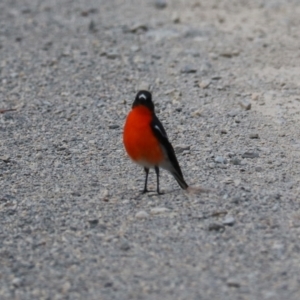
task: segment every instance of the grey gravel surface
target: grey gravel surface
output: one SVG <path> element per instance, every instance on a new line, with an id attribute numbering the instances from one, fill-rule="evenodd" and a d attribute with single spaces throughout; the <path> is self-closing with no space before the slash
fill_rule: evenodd
<path id="1" fill-rule="evenodd" d="M 245 1 L 218 0 L 137 1 L 64 0 L 58 1 L 17 0 L 0 2 L 0 110 L 15 108 L 0 115 L 0 299 L 276 299 L 300 299 L 300 214 L 299 189 L 300 138 L 299 134 L 300 112 L 300 2 L 295 0 Z M 183 192 L 169 174 L 161 171 L 161 188 L 166 194 L 159 196 L 155 193 L 156 179 L 153 170 L 149 176 L 149 187 L 154 191 L 141 196 L 145 173 L 127 158 L 122 143 L 122 126 L 138 88 L 148 88 L 152 90 L 158 116 L 162 121 L 175 148 L 187 183 L 208 188 L 213 192 L 195 195 Z"/>

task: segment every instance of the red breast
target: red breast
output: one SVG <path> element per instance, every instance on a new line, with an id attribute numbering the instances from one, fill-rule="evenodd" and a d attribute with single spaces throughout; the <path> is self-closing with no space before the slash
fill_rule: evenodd
<path id="1" fill-rule="evenodd" d="M 127 152 L 131 159 L 137 163 L 147 167 L 158 166 L 164 159 L 164 155 L 159 143 L 157 139 L 154 135 L 150 126 L 152 119 L 152 112 L 146 107 L 142 105 L 134 107 L 128 115 L 125 123 L 123 135 L 123 140 L 125 148 Z"/>

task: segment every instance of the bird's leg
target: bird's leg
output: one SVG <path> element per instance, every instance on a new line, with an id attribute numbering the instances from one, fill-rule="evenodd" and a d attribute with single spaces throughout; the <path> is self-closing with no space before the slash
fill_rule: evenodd
<path id="1" fill-rule="evenodd" d="M 147 188 L 147 184 L 148 178 L 149 168 L 144 167 L 144 168 L 146 175 L 144 189 L 142 193 L 144 193 L 148 192 Z"/>
<path id="2" fill-rule="evenodd" d="M 160 192 L 159 187 L 159 167 L 155 166 L 155 170 L 157 177 L 157 192 L 158 194 L 162 194 L 164 193 Z"/>

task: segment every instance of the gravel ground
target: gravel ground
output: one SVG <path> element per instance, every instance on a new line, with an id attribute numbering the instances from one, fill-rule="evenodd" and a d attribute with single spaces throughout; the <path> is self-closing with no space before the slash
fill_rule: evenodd
<path id="1" fill-rule="evenodd" d="M 299 200 L 300 124 L 300 3 L 296 0 L 255 0 L 251 1 L 213 0 L 139 1 L 63 0 L 57 1 L 18 0 L 0 2 L 0 109 L 16 108 L 0 115 L 0 299 L 247 299 L 298 300 L 300 296 L 300 205 Z M 158 116 L 164 124 L 174 146 L 187 183 L 212 189 L 212 193 L 196 195 L 184 193 L 168 173 L 161 171 L 161 189 L 166 193 L 160 197 L 154 192 L 141 196 L 145 173 L 127 158 L 122 143 L 122 126 L 139 87 L 152 89 Z M 149 177 L 149 187 L 155 192 L 156 178 L 152 170 Z"/>

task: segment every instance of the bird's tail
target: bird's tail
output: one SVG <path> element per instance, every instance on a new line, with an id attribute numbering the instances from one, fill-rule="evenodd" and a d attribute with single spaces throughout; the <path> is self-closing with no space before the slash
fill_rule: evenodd
<path id="1" fill-rule="evenodd" d="M 174 176 L 174 177 L 176 181 L 177 181 L 179 185 L 182 189 L 186 189 L 188 188 L 188 184 L 185 181 L 182 175 L 183 174 L 180 174 L 175 170 L 170 173 Z"/>

